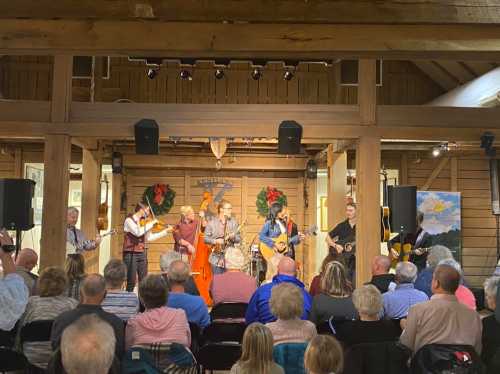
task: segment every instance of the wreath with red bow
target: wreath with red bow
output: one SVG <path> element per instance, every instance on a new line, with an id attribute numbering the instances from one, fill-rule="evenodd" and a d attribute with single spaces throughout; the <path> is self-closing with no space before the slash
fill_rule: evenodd
<path id="1" fill-rule="evenodd" d="M 285 194 L 281 191 L 274 187 L 268 186 L 267 188 L 263 188 L 257 196 L 256 204 L 257 210 L 260 215 L 266 217 L 269 213 L 269 207 L 275 202 L 277 202 L 284 206 L 288 205 L 287 204 L 287 198 Z"/>
<path id="2" fill-rule="evenodd" d="M 168 184 L 156 184 L 151 186 L 147 187 L 143 194 L 143 202 L 145 203 L 149 202 L 153 211 L 155 215 L 160 215 L 167 214 L 173 206 L 176 193 Z"/>

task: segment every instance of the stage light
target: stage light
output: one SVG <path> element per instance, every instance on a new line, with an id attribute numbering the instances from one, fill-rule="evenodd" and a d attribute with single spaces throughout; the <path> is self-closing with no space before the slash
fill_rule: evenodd
<path id="1" fill-rule="evenodd" d="M 289 81 L 293 79 L 294 75 L 292 71 L 288 70 L 284 72 L 283 77 L 284 80 Z"/>
<path id="2" fill-rule="evenodd" d="M 435 157 L 439 157 L 441 153 L 441 148 L 438 146 L 434 147 L 433 146 L 432 152 L 432 156 Z"/>
<path id="3" fill-rule="evenodd" d="M 180 71 L 180 78 L 183 80 L 187 80 L 191 81 L 192 80 L 192 76 L 190 72 L 188 70 L 184 69 Z"/>
<path id="4" fill-rule="evenodd" d="M 252 79 L 257 80 L 259 80 L 262 76 L 262 71 L 258 68 L 254 68 L 251 74 Z"/>
<path id="5" fill-rule="evenodd" d="M 220 68 L 216 69 L 214 74 L 216 79 L 218 79 L 219 80 L 224 78 L 225 74 L 224 70 Z"/>
<path id="6" fill-rule="evenodd" d="M 147 71 L 147 77 L 150 79 L 155 79 L 158 74 L 159 70 L 159 67 L 149 67 Z"/>

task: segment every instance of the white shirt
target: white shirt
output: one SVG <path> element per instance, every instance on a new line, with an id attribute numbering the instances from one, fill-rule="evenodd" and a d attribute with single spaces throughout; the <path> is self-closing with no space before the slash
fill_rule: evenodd
<path id="1" fill-rule="evenodd" d="M 13 329 L 16 323 L 20 318 L 24 312 L 28 301 L 29 293 L 22 277 L 15 273 L 7 274 L 3 279 L 0 279 L 0 330 L 9 331 Z"/>
<path id="2" fill-rule="evenodd" d="M 155 223 L 153 222 L 148 222 L 145 226 L 140 226 L 138 222 L 132 217 L 127 217 L 124 222 L 124 231 L 132 234 L 137 237 L 142 237 L 140 236 L 145 235 L 145 241 L 154 241 L 167 235 L 169 231 L 163 230 L 157 233 L 153 233 L 151 230 Z"/>

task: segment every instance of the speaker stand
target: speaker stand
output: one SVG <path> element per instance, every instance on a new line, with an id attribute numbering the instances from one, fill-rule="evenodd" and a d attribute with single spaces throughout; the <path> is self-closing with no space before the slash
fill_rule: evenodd
<path id="1" fill-rule="evenodd" d="M 15 232 L 16 230 L 16 240 L 15 259 L 17 262 L 18 255 L 21 249 L 21 234 L 22 230 L 16 227 Z"/>

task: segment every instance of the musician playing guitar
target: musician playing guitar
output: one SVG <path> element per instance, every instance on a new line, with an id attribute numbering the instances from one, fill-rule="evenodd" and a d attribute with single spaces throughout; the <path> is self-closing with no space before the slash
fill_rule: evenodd
<path id="1" fill-rule="evenodd" d="M 75 207 L 68 207 L 67 214 L 67 242 L 71 244 L 75 248 L 76 252 L 81 253 L 84 251 L 89 251 L 94 250 L 100 245 L 101 239 L 101 235 L 96 235 L 95 240 L 87 240 L 85 234 L 80 230 L 76 228 L 79 216 L 79 210 Z"/>
<path id="2" fill-rule="evenodd" d="M 200 219 L 197 219 L 194 210 L 191 206 L 183 206 L 180 208 L 181 214 L 181 218 L 179 223 L 174 228 L 173 235 L 175 243 L 174 250 L 180 253 L 183 260 L 191 264 L 191 257 L 194 256 L 196 243 L 195 243 L 197 231 L 200 224 L 203 229 L 207 223 L 204 217 L 204 212 L 200 210 L 199 215 Z"/>
<path id="3" fill-rule="evenodd" d="M 208 258 L 212 268 L 212 274 L 220 274 L 225 272 L 224 255 L 225 248 L 232 245 L 240 243 L 241 239 L 238 222 L 231 216 L 232 210 L 232 206 L 227 200 L 221 200 L 217 207 L 217 216 L 213 217 L 206 225 L 204 239 L 205 243 L 212 246 L 212 252 Z"/>

